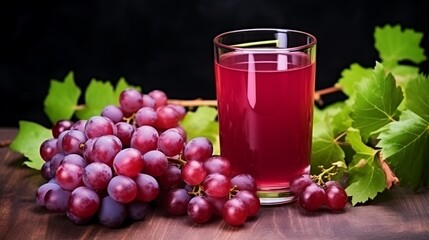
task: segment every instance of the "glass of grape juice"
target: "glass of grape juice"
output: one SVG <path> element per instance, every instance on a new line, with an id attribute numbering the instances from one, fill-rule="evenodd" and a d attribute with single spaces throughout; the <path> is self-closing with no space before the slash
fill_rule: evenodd
<path id="1" fill-rule="evenodd" d="M 295 198 L 289 190 L 289 184 L 293 178 L 309 172 L 310 164 L 312 136 L 312 126 L 315 84 L 316 52 L 316 39 L 313 35 L 301 31 L 286 29 L 264 29 L 246 29 L 231 31 L 219 34 L 214 39 L 214 61 L 221 155 L 229 160 L 231 164 L 233 176 L 241 173 L 250 174 L 256 180 L 257 192 L 262 205 L 274 205 L 292 202 Z"/>

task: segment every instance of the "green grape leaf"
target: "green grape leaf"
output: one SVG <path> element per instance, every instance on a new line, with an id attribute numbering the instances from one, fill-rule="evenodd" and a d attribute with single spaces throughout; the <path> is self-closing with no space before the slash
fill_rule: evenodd
<path id="1" fill-rule="evenodd" d="M 328 168 L 332 166 L 332 163 L 340 161 L 344 162 L 345 155 L 343 151 L 334 137 L 332 126 L 326 116 L 325 120 L 321 120 L 313 123 L 313 132 L 312 145 L 311 164 L 311 168 L 314 172 L 319 166 L 323 166 L 324 168 Z"/>
<path id="2" fill-rule="evenodd" d="M 110 82 L 106 82 L 95 80 L 97 79 L 92 79 L 89 85 L 86 90 L 85 95 L 85 103 L 84 108 L 76 111 L 76 116 L 80 119 L 88 119 L 93 116 L 100 115 L 104 107 L 111 104 L 115 104 L 117 101 L 115 93 L 113 87 Z"/>
<path id="3" fill-rule="evenodd" d="M 374 199 L 378 193 L 383 191 L 386 187 L 385 174 L 380 165 L 377 153 L 378 151 L 371 148 L 364 144 L 361 139 L 362 139 L 358 129 L 349 128 L 346 138 L 346 142 L 350 144 L 356 153 L 354 156 L 352 161 L 349 165 L 349 169 L 347 172 L 349 175 L 349 185 L 346 189 L 347 194 L 352 197 L 352 205 L 356 205 L 358 203 L 364 203 L 370 199 Z"/>
<path id="4" fill-rule="evenodd" d="M 44 127 L 36 123 L 31 122 L 27 121 L 19 121 L 19 129 L 18 133 L 11 143 L 10 147 L 13 151 L 18 152 L 24 155 L 27 159 L 24 163 L 24 165 L 37 170 L 40 170 L 44 162 L 40 155 L 39 150 L 42 143 L 47 139 L 52 138 L 52 134 L 51 130 Z"/>
<path id="5" fill-rule="evenodd" d="M 355 88 L 355 84 L 359 82 L 364 78 L 368 78 L 371 77 L 372 73 L 372 69 L 368 68 L 365 68 L 356 63 L 352 64 L 351 64 L 349 68 L 345 69 L 341 72 L 341 77 L 335 85 L 336 87 L 340 87 L 344 93 L 348 96 L 352 96 L 354 94 Z"/>
<path id="6" fill-rule="evenodd" d="M 350 116 L 351 110 L 350 106 L 345 103 L 340 101 L 335 103 L 331 104 L 323 110 L 327 115 L 329 117 L 333 132 L 334 136 L 340 135 L 341 134 L 347 130 L 348 128 L 352 126 L 352 120 Z"/>
<path id="7" fill-rule="evenodd" d="M 364 140 L 366 141 L 372 133 L 394 120 L 394 116 L 398 107 L 403 99 L 403 94 L 401 88 L 397 86 L 394 77 L 389 73 L 386 77 L 383 65 L 377 62 L 372 75 L 370 78 L 366 78 L 357 84 L 353 102 L 351 116 L 353 120 L 352 127 L 359 129 Z"/>
<path id="8" fill-rule="evenodd" d="M 63 119 L 71 119 L 76 109 L 81 92 L 81 91 L 74 81 L 74 75 L 71 71 L 65 78 L 63 82 L 55 80 L 51 80 L 49 91 L 47 96 L 44 101 L 44 111 L 52 123 L 56 122 Z"/>
<path id="9" fill-rule="evenodd" d="M 426 185 L 428 181 L 429 163 L 429 152 L 428 148 L 429 142 L 429 122 L 413 112 L 408 110 L 402 112 L 399 120 L 388 124 L 384 130 L 380 133 L 379 137 L 380 141 L 378 142 L 377 147 L 380 147 L 383 155 L 403 185 L 409 186 L 416 190 L 422 185 Z"/>
<path id="10" fill-rule="evenodd" d="M 394 76 L 397 84 L 403 88 L 405 88 L 409 80 L 416 78 L 419 74 L 419 69 L 418 67 L 403 65 L 398 65 L 394 67 L 391 70 L 392 75 Z"/>
<path id="11" fill-rule="evenodd" d="M 220 154 L 219 137 L 219 131 L 218 122 L 216 121 L 217 113 L 216 108 L 212 107 L 204 106 L 200 106 L 194 111 L 188 111 L 184 118 L 179 124 L 183 127 L 187 134 L 187 139 L 189 140 L 196 137 L 205 137 L 209 139 L 213 144 L 214 150 L 214 154 Z"/>
<path id="12" fill-rule="evenodd" d="M 424 53 L 424 49 L 419 46 L 423 37 L 423 33 L 417 32 L 411 29 L 406 29 L 402 30 L 400 25 L 391 26 L 387 25 L 383 27 L 376 27 L 374 34 L 375 43 L 375 47 L 378 51 L 383 64 L 388 68 L 394 67 L 400 61 L 405 60 L 409 60 L 417 64 L 421 63 L 423 61 L 427 59 Z"/>
<path id="13" fill-rule="evenodd" d="M 405 90 L 405 102 L 406 108 L 412 111 L 421 117 L 429 123 L 429 95 L 427 91 L 429 90 L 429 77 L 423 75 L 419 75 L 419 76 L 409 81 Z"/>

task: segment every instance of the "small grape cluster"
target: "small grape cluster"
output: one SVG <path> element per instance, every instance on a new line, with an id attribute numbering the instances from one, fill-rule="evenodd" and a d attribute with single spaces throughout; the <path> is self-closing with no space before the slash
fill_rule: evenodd
<path id="1" fill-rule="evenodd" d="M 336 174 L 336 172 L 332 173 L 331 171 L 335 169 L 335 164 L 331 167 L 325 170 L 321 165 L 320 169 L 323 171 L 318 175 L 303 174 L 297 177 L 291 182 L 290 187 L 291 192 L 297 197 L 297 203 L 304 209 L 308 211 L 314 211 L 320 209 L 327 208 L 333 211 L 340 211 L 344 209 L 348 202 L 348 196 L 343 186 L 340 182 L 331 179 L 332 176 Z"/>
<path id="2" fill-rule="evenodd" d="M 163 206 L 170 215 L 188 215 L 194 223 L 205 223 L 214 215 L 220 215 L 230 226 L 241 226 L 248 217 L 256 215 L 260 205 L 259 199 L 256 195 L 256 183 L 250 174 L 243 174 L 232 177 L 229 160 L 213 154 L 213 146 L 209 139 L 202 137 L 196 137 L 187 141 L 186 131 L 179 125 L 187 110 L 182 106 L 168 103 L 167 95 L 158 89 L 145 94 L 130 88 L 121 92 L 119 99 L 119 106 L 113 105 L 106 106 L 101 113 L 86 120 L 60 120 L 53 125 L 51 138 L 45 140 L 40 147 L 40 154 L 44 162 L 40 172 L 46 181 L 36 191 L 36 200 L 38 204 L 53 212 L 63 212 L 75 224 L 86 224 L 94 220 L 107 227 L 114 228 L 122 226 L 127 219 L 134 221 L 143 220 L 153 205 Z"/>

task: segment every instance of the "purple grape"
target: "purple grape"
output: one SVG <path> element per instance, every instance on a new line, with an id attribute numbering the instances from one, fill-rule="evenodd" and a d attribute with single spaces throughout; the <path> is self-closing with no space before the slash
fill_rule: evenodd
<path id="1" fill-rule="evenodd" d="M 100 204 L 100 208 L 98 212 L 98 218 L 100 223 L 104 226 L 110 228 L 116 228 L 121 226 L 124 222 L 126 218 L 126 209 L 125 205 L 114 200 L 109 196 L 107 196 L 102 199 Z"/>
<path id="2" fill-rule="evenodd" d="M 165 208 L 168 213 L 172 215 L 179 216 L 187 214 L 187 207 L 189 202 L 191 198 L 189 194 L 188 195 L 188 191 L 182 188 L 175 188 L 168 191 L 168 192 L 165 197 L 165 203 L 164 201 Z"/>
<path id="3" fill-rule="evenodd" d="M 204 196 L 195 196 L 189 201 L 187 211 L 188 215 L 194 223 L 198 223 L 199 224 L 204 223 L 210 220 L 212 216 L 212 207 L 208 199 Z"/>
<path id="4" fill-rule="evenodd" d="M 109 183 L 107 189 L 109 196 L 116 201 L 123 203 L 127 203 L 132 201 L 136 198 L 137 194 L 137 186 L 135 181 L 127 176 L 118 175 L 114 177 L 113 177 Z"/>
<path id="5" fill-rule="evenodd" d="M 136 199 L 137 199 L 144 202 L 149 202 L 155 199 L 158 195 L 160 191 L 159 185 L 155 178 L 150 175 L 142 173 L 135 178 L 134 179 L 135 182 L 137 187 L 137 194 Z"/>
<path id="6" fill-rule="evenodd" d="M 130 88 L 129 88 L 122 91 L 119 97 L 119 103 L 122 110 L 127 113 L 133 113 L 135 112 L 143 106 L 143 100 L 142 95 L 138 90 Z"/>
<path id="7" fill-rule="evenodd" d="M 139 126 L 147 125 L 151 126 L 155 126 L 155 124 L 157 120 L 157 114 L 155 110 L 153 108 L 149 107 L 142 107 L 136 112 L 135 117 L 136 125 Z"/>
<path id="8" fill-rule="evenodd" d="M 113 163 L 113 167 L 116 173 L 122 175 L 130 177 L 135 177 L 142 171 L 144 162 L 141 154 L 137 149 L 131 148 L 127 148 L 118 152 L 114 158 Z"/>
<path id="9" fill-rule="evenodd" d="M 66 130 L 70 130 L 74 123 L 73 121 L 64 119 L 65 120 L 59 120 L 53 125 L 51 129 L 53 137 L 57 139 L 60 134 L 60 133 Z"/>
<path id="10" fill-rule="evenodd" d="M 135 130 L 135 127 L 129 123 L 125 122 L 119 122 L 117 123 L 116 124 L 117 132 L 116 136 L 121 140 L 123 148 L 129 147 L 130 145 L 131 138 Z"/>
<path id="11" fill-rule="evenodd" d="M 50 161 L 52 157 L 56 154 L 60 152 L 57 146 L 58 139 L 56 138 L 49 138 L 51 139 L 46 139 L 40 146 L 40 147 L 39 151 L 40 155 L 44 161 Z"/>
<path id="12" fill-rule="evenodd" d="M 107 135 L 116 135 L 117 131 L 116 127 L 112 121 L 109 118 L 101 116 L 94 116 L 90 118 L 86 122 L 85 126 L 85 130 L 84 132 L 87 138 L 93 138 L 102 136 Z"/>
<path id="13" fill-rule="evenodd" d="M 158 137 L 159 137 L 158 132 L 154 127 L 145 125 L 144 126 L 138 127 L 134 132 L 131 138 L 130 144 L 131 148 L 134 148 L 138 150 L 143 154 L 151 150 L 155 150 L 157 149 Z"/>
<path id="14" fill-rule="evenodd" d="M 113 123 L 117 123 L 121 121 L 123 119 L 124 115 L 121 109 L 121 108 L 118 107 L 114 105 L 108 105 L 102 110 L 101 115 L 101 116 L 109 118 Z"/>
<path id="15" fill-rule="evenodd" d="M 161 134 L 158 139 L 158 149 L 162 152 L 167 156 L 171 156 L 169 157 L 175 156 L 181 153 L 184 147 L 184 141 L 182 137 L 178 131 L 169 129 L 161 133 Z"/>
<path id="16" fill-rule="evenodd" d="M 213 152 L 213 146 L 209 139 L 208 139 L 204 137 L 198 137 L 191 139 L 185 146 L 183 154 L 186 160 L 197 160 L 203 162 L 207 160 L 208 158 L 212 156 Z"/>
<path id="17" fill-rule="evenodd" d="M 160 176 L 165 172 L 168 167 L 168 160 L 165 154 L 160 151 L 156 150 L 151 150 L 144 154 L 142 158 L 143 163 L 144 167 L 142 172 L 150 175 L 154 177 L 156 177 Z"/>
<path id="18" fill-rule="evenodd" d="M 87 187 L 82 186 L 75 189 L 71 192 L 70 198 L 68 204 L 67 211 L 71 213 L 73 217 L 74 216 L 81 219 L 86 219 L 92 217 L 98 211 L 100 200 L 98 194 L 94 191 Z"/>
<path id="19" fill-rule="evenodd" d="M 99 162 L 93 162 L 86 166 L 83 171 L 82 179 L 84 184 L 88 187 L 96 191 L 105 190 L 107 187 L 113 175 L 112 170 L 107 164 Z"/>

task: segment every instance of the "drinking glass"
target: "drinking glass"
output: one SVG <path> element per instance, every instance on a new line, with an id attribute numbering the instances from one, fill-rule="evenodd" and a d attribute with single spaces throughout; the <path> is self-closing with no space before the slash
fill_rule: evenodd
<path id="1" fill-rule="evenodd" d="M 292 201 L 295 197 L 289 190 L 289 185 L 292 179 L 302 174 L 309 173 L 311 152 L 312 134 L 312 124 L 314 101 L 316 58 L 316 38 L 312 35 L 302 31 L 287 29 L 246 29 L 231 31 L 219 34 L 214 39 L 214 61 L 221 155 L 231 162 L 233 176 L 242 173 L 250 174 L 255 178 L 257 186 L 257 193 L 263 205 L 273 205 L 286 203 Z"/>

